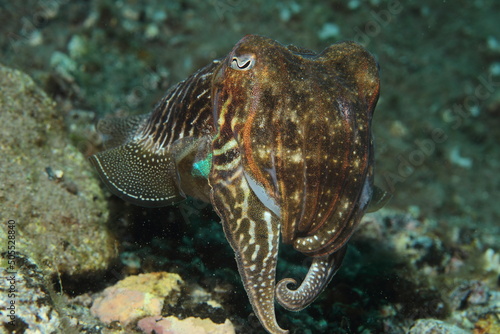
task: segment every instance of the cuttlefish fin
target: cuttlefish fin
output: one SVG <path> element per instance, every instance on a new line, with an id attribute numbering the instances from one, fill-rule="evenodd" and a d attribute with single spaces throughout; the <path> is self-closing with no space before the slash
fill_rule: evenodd
<path id="1" fill-rule="evenodd" d="M 111 117 L 102 119 L 98 122 L 97 127 L 98 132 L 102 135 L 104 145 L 106 149 L 117 147 L 131 141 L 133 136 L 140 125 L 147 120 L 150 115 L 148 112 L 148 114 L 138 115 L 120 118 L 118 117 Z"/>
<path id="2" fill-rule="evenodd" d="M 112 193 L 134 204 L 147 207 L 155 207 L 164 206 L 176 203 L 185 198 L 179 188 L 179 180 L 176 168 L 175 160 L 168 152 L 160 154 L 144 148 L 140 143 L 134 142 L 130 142 L 125 144 L 97 154 L 90 157 L 91 162 L 97 170 L 104 183 L 108 186 Z"/>
<path id="3" fill-rule="evenodd" d="M 369 212 L 373 212 L 377 211 L 387 204 L 390 200 L 392 198 L 392 194 L 376 186 L 373 186 L 373 191 L 371 199 L 366 211 Z"/>

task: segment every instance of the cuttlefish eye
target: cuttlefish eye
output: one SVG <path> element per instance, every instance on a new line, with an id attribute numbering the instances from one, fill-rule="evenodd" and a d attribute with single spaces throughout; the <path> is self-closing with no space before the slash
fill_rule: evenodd
<path id="1" fill-rule="evenodd" d="M 231 63 L 231 68 L 236 70 L 245 71 L 250 69 L 254 66 L 255 62 L 255 56 L 252 54 L 243 54 L 245 55 L 235 56 L 233 57 Z"/>

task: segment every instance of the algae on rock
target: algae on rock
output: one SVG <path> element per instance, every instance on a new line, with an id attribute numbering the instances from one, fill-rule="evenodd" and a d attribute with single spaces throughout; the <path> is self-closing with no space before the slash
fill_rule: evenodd
<path id="1" fill-rule="evenodd" d="M 106 268 L 110 259 L 116 256 L 114 241 L 106 226 L 108 215 L 105 197 L 89 164 L 84 157 L 69 141 L 65 132 L 62 116 L 58 112 L 53 101 L 37 86 L 29 76 L 19 71 L 0 65 L 0 122 L 2 126 L 2 139 L 0 143 L 0 164 L 2 171 L 0 178 L 1 225 L 0 242 L 3 248 L 7 248 L 7 223 L 10 219 L 15 222 L 15 251 L 33 258 L 39 263 L 44 265 L 45 273 L 65 273 L 72 275 Z"/>

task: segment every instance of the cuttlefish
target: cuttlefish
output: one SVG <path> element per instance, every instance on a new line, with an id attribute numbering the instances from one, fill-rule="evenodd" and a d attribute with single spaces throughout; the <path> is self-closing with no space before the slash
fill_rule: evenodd
<path id="1" fill-rule="evenodd" d="M 373 56 L 361 46 L 353 42 L 343 42 L 332 45 L 319 53 L 290 45 L 286 46 L 263 36 L 248 35 L 241 39 L 224 59 L 216 60 L 168 90 L 151 113 L 126 119 L 101 121 L 99 129 L 108 139 L 108 149 L 89 158 L 103 180 L 115 194 L 138 205 L 155 207 L 174 204 L 189 196 L 210 202 L 220 217 L 226 237 L 234 251 L 239 272 L 254 311 L 264 328 L 271 334 L 289 333 L 278 325 L 275 314 L 275 300 L 288 310 L 297 311 L 311 304 L 325 288 L 343 261 L 347 243 L 365 212 L 379 208 L 388 196 L 373 185 L 374 155 L 371 128 L 372 117 L 379 94 L 378 66 Z M 280 238 L 283 243 L 292 245 L 295 250 L 313 258 L 306 276 L 299 285 L 293 278 L 284 278 L 276 284 L 276 268 Z"/>

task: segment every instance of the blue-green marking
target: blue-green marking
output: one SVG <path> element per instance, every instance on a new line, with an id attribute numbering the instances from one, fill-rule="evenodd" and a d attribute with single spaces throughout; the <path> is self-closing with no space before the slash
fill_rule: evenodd
<path id="1" fill-rule="evenodd" d="M 196 176 L 206 178 L 208 178 L 212 165 L 212 153 L 209 153 L 205 159 L 201 160 L 198 161 L 193 164 L 192 171 L 192 176 Z"/>

